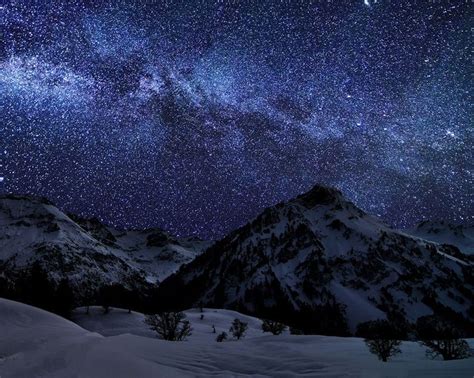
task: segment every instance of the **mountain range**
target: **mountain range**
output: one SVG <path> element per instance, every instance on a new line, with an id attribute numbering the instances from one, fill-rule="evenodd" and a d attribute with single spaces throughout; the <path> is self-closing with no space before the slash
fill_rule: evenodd
<path id="1" fill-rule="evenodd" d="M 152 302 L 156 309 L 186 308 L 198 305 L 232 309 L 249 314 L 281 320 L 308 333 L 347 334 L 354 333 L 359 323 L 380 317 L 411 323 L 421 316 L 436 313 L 455 321 L 460 326 L 471 330 L 474 322 L 474 289 L 472 227 L 451 225 L 445 222 L 423 222 L 414 229 L 403 232 L 389 227 L 376 217 L 362 211 L 335 189 L 317 185 L 309 191 L 289 201 L 268 208 L 250 222 L 214 243 L 193 238 L 177 238 L 160 229 L 136 230 L 118 230 L 95 219 L 86 219 L 63 212 L 46 199 L 26 196 L 7 195 L 0 198 L 0 277 L 12 284 L 35 263 L 40 264 L 54 282 L 67 277 L 78 297 L 86 290 L 99 290 L 102 286 L 116 283 L 136 289 L 152 290 Z"/>
<path id="2" fill-rule="evenodd" d="M 66 277 L 79 294 L 86 289 L 96 290 L 103 285 L 118 283 L 141 288 L 150 287 L 155 285 L 179 268 L 181 264 L 189 262 L 205 249 L 211 243 L 194 238 L 176 238 L 161 229 L 135 230 L 119 230 L 103 224 L 98 219 L 84 219 L 74 215 L 68 215 L 61 211 L 45 198 L 8 195 L 0 198 L 0 276 L 13 281 L 36 262 L 40 264 L 52 280 L 57 282 Z"/>

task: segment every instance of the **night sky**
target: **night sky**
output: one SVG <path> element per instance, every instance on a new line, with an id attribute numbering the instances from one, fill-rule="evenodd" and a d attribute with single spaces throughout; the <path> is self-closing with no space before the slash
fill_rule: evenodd
<path id="1" fill-rule="evenodd" d="M 117 227 L 138 228 L 158 226 L 177 234 L 217 238 L 258 214 L 263 208 L 302 193 L 318 182 L 337 187 L 362 209 L 378 215 L 395 227 L 409 227 L 423 219 L 441 219 L 470 224 L 474 219 L 472 59 L 473 9 L 470 1 L 309 1 L 137 1 L 95 2 L 4 1 L 0 2 L 0 192 L 45 195 L 64 210 L 98 218 Z"/>

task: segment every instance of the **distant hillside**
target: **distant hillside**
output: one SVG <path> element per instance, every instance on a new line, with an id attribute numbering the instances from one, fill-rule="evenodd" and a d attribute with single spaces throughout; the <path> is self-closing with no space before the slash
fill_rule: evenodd
<path id="1" fill-rule="evenodd" d="M 63 278 L 67 278 L 79 296 L 89 289 L 93 290 L 106 284 L 120 283 L 126 286 L 143 287 L 154 286 L 173 272 L 182 264 L 190 261 L 210 244 L 204 241 L 190 238 L 176 238 L 159 229 L 123 231 L 104 225 L 96 219 L 82 219 L 73 215 L 66 215 L 47 200 L 42 198 L 9 195 L 0 197 L 0 278 L 13 282 L 35 263 L 39 264 L 47 273 L 51 280 L 57 282 Z"/>

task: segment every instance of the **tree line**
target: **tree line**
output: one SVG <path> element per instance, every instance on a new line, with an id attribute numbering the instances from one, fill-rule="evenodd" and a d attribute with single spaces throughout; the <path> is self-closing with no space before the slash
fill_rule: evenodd
<path id="1" fill-rule="evenodd" d="M 98 305 L 103 307 L 104 313 L 108 313 L 111 307 L 118 307 L 128 309 L 130 313 L 132 310 L 143 311 L 146 309 L 146 304 L 140 291 L 128 288 L 120 284 L 103 285 L 96 288 L 91 288 L 83 289 L 79 296 L 68 278 L 62 278 L 56 281 L 51 279 L 39 262 L 34 262 L 30 269 L 24 271 L 18 276 L 14 282 L 8 281 L 4 278 L 0 277 L 0 297 L 3 297 L 31 305 L 59 315 L 66 318 L 70 318 L 73 310 L 77 307 L 82 306 L 86 307 L 86 313 L 91 305 Z"/>

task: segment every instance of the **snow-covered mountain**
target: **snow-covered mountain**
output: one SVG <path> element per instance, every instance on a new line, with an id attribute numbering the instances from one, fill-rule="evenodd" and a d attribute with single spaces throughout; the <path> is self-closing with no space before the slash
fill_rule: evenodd
<path id="1" fill-rule="evenodd" d="M 65 214 L 46 199 L 40 198 L 8 195 L 0 198 L 0 275 L 13 280 L 36 261 L 47 271 L 51 279 L 57 281 L 63 278 L 68 278 L 73 286 L 82 290 L 86 287 L 96 288 L 104 284 L 121 283 L 125 285 L 151 286 L 162 280 L 177 269 L 182 264 L 188 262 L 208 246 L 208 242 L 188 238 L 178 239 L 159 229 L 152 229 L 141 231 L 121 231 L 105 225 L 95 219 L 82 219 L 76 216 Z"/>
<path id="2" fill-rule="evenodd" d="M 39 262 L 54 281 L 67 277 L 79 294 L 88 288 L 96 289 L 105 284 L 119 283 L 137 288 L 149 288 L 162 281 L 155 302 L 166 306 L 186 308 L 202 302 L 209 306 L 234 309 L 264 317 L 275 318 L 314 332 L 346 334 L 346 327 L 352 332 L 358 323 L 377 318 L 405 319 L 412 322 L 420 316 L 438 312 L 464 325 L 474 323 L 474 288 L 473 257 L 462 253 L 455 247 L 433 242 L 392 229 L 375 217 L 365 213 L 343 197 L 338 190 L 317 186 L 308 192 L 290 201 L 268 208 L 252 221 L 211 246 L 208 242 L 187 238 L 176 238 L 159 229 L 121 231 L 105 225 L 99 221 L 65 214 L 45 199 L 12 195 L 0 197 L 0 277 L 13 281 L 35 262 Z M 457 232 L 467 240 L 465 232 Z"/>
<path id="3" fill-rule="evenodd" d="M 175 306 L 191 307 L 201 301 L 207 306 L 228 308 L 257 315 L 278 318 L 288 323 L 292 322 L 310 331 L 332 333 L 344 333 L 345 323 L 352 332 L 358 323 L 377 318 L 403 319 L 409 321 L 434 312 L 440 313 L 464 324 L 474 324 L 474 290 L 473 267 L 470 257 L 459 253 L 451 255 L 452 249 L 392 229 L 373 216 L 367 214 L 345 199 L 338 190 L 316 185 L 312 190 L 290 201 L 268 208 L 252 221 L 216 243 L 205 252 L 162 283 L 158 290 L 158 297 Z"/>
<path id="4" fill-rule="evenodd" d="M 474 225 L 457 225 L 443 221 L 423 221 L 417 225 L 414 229 L 406 230 L 405 232 L 411 235 L 418 237 L 441 244 L 451 245 L 457 247 L 462 252 L 466 254 L 474 254 Z"/>

